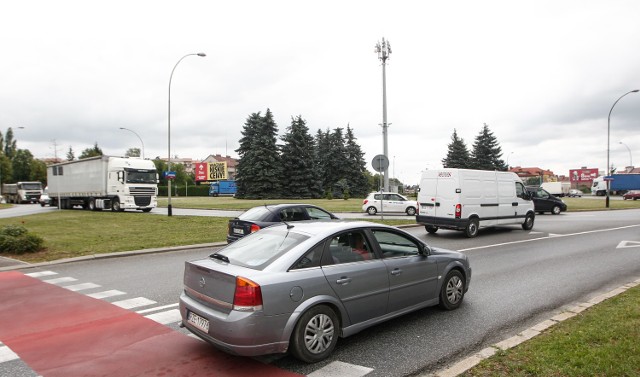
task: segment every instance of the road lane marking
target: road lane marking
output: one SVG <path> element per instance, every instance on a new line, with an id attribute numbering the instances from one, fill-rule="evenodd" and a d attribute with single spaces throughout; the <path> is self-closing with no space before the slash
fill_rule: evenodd
<path id="1" fill-rule="evenodd" d="M 53 279 L 43 280 L 43 282 L 51 284 L 57 284 L 76 281 L 78 280 L 72 277 L 60 277 L 62 278 L 57 278 Z"/>
<path id="2" fill-rule="evenodd" d="M 461 249 L 456 251 L 462 252 L 481 249 L 517 244 L 524 243 L 539 241 L 544 240 L 548 240 L 552 237 L 539 237 L 541 238 L 536 238 L 524 240 L 514 241 L 502 243 L 488 245 L 469 248 Z M 568 237 L 580 235 L 613 231 L 626 229 L 640 227 L 640 224 L 636 225 L 631 225 L 613 228 L 603 229 L 588 231 L 574 233 L 568 234 L 557 234 L 552 238 Z"/>
<path id="3" fill-rule="evenodd" d="M 37 272 L 25 274 L 27 276 L 35 278 L 42 277 L 46 276 L 57 275 L 58 273 L 51 271 L 44 271 L 40 272 Z"/>
<path id="4" fill-rule="evenodd" d="M 622 241 L 618 244 L 617 248 L 629 248 L 640 247 L 640 242 L 634 241 Z"/>
<path id="5" fill-rule="evenodd" d="M 8 346 L 5 346 L 0 343 L 0 363 L 4 363 L 5 362 L 14 360 L 19 359 L 18 355 L 13 352 Z"/>
<path id="6" fill-rule="evenodd" d="M 147 318 L 164 325 L 181 321 L 181 315 L 179 309 L 172 309 L 172 310 L 156 313 L 145 316 Z"/>
<path id="7" fill-rule="evenodd" d="M 98 299 L 102 299 L 120 295 L 123 295 L 127 293 L 117 290 L 106 290 L 108 291 L 99 292 L 91 294 L 89 294 L 86 296 Z"/>
<path id="8" fill-rule="evenodd" d="M 93 283 L 83 283 L 74 285 L 66 286 L 62 287 L 66 289 L 67 289 L 71 291 L 77 291 L 91 289 L 101 287 L 100 285 Z"/>
<path id="9" fill-rule="evenodd" d="M 331 377 L 335 376 L 348 377 L 360 377 L 364 376 L 374 370 L 373 369 L 357 365 L 342 362 L 338 361 L 335 361 L 307 375 L 307 377 Z"/>
<path id="10" fill-rule="evenodd" d="M 113 304 L 124 309 L 130 309 L 138 307 L 152 305 L 158 303 L 156 302 L 143 297 L 138 297 L 136 298 L 128 299 L 115 302 L 111 303 Z"/>
<path id="11" fill-rule="evenodd" d="M 150 312 L 162 310 L 171 308 L 176 307 L 180 304 L 176 303 L 173 303 L 175 304 L 171 304 L 157 307 L 136 311 L 136 313 L 141 314 L 150 313 Z"/>

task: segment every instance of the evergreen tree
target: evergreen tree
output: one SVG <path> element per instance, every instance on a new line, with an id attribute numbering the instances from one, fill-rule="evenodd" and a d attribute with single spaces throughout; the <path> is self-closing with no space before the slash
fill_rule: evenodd
<path id="1" fill-rule="evenodd" d="M 452 142 L 448 145 L 448 149 L 447 156 L 442 160 L 443 168 L 462 168 L 466 169 L 471 168 L 471 162 L 469 152 L 467 147 L 463 139 L 458 137 L 456 129 L 455 128 L 451 138 Z"/>
<path id="2" fill-rule="evenodd" d="M 305 122 L 301 116 L 292 119 L 291 126 L 287 128 L 287 133 L 281 138 L 284 144 L 281 148 L 281 154 L 282 170 L 283 176 L 281 180 L 283 183 L 282 191 L 283 197 L 304 198 L 316 198 L 320 197 L 320 184 L 318 174 L 315 168 L 314 139 L 310 134 Z"/>
<path id="3" fill-rule="evenodd" d="M 346 178 L 348 173 L 347 163 L 348 164 L 346 147 L 342 128 L 336 128 L 332 133 L 328 135 L 328 142 L 329 146 L 326 158 L 326 171 L 325 184 L 331 191 L 332 195 L 341 197 L 345 190 L 351 189 L 343 183 L 338 184 L 339 181 Z"/>
<path id="4" fill-rule="evenodd" d="M 98 143 L 96 141 L 94 145 L 92 148 L 88 148 L 82 151 L 81 156 L 80 154 L 79 159 L 81 159 L 98 156 L 102 156 L 103 154 L 102 150 L 98 147 Z"/>
<path id="5" fill-rule="evenodd" d="M 13 131 L 11 127 L 9 127 L 6 132 L 4 139 L 4 154 L 7 158 L 11 160 L 15 157 L 17 150 L 17 143 L 15 139 L 14 141 Z"/>
<path id="6" fill-rule="evenodd" d="M 475 140 L 471 154 L 471 165 L 473 169 L 482 170 L 497 170 L 506 171 L 507 167 L 504 161 L 499 158 L 502 156 L 501 148 L 498 143 L 497 139 L 489 129 L 488 125 L 485 123 L 482 130 L 478 135 Z"/>
<path id="7" fill-rule="evenodd" d="M 364 152 L 362 152 L 361 148 L 357 143 L 352 129 L 351 129 L 348 124 L 346 134 L 346 146 L 345 144 L 347 162 L 346 169 L 346 178 L 349 189 L 349 195 L 352 197 L 364 197 L 370 192 L 369 187 L 368 180 L 364 173 L 367 171 L 366 167 L 366 163 L 364 159 Z"/>
<path id="8" fill-rule="evenodd" d="M 329 155 L 328 152 L 330 148 L 329 137 L 330 132 L 327 127 L 326 133 L 319 129 L 318 130 L 315 139 L 315 156 L 316 162 L 315 162 L 317 173 L 320 178 L 320 183 L 322 194 L 324 195 L 331 192 L 330 185 L 328 177 L 330 176 L 330 170 L 328 159 Z"/>
<path id="9" fill-rule="evenodd" d="M 254 174 L 254 166 L 252 163 L 253 156 L 252 143 L 258 128 L 261 117 L 259 112 L 250 115 L 245 122 L 243 129 L 241 132 L 242 136 L 239 142 L 239 147 L 236 151 L 239 157 L 236 167 L 236 182 L 237 190 L 236 197 L 241 198 L 245 198 L 248 194 L 252 178 Z"/>

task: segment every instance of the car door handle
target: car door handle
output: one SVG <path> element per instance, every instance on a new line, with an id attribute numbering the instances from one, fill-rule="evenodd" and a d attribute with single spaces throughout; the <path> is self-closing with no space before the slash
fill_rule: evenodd
<path id="1" fill-rule="evenodd" d="M 351 278 L 346 277 L 342 277 L 335 282 L 340 285 L 345 285 L 350 283 L 351 282 Z"/>
<path id="2" fill-rule="evenodd" d="M 391 275 L 392 275 L 396 276 L 401 274 L 402 272 L 402 270 L 397 268 L 391 271 Z"/>

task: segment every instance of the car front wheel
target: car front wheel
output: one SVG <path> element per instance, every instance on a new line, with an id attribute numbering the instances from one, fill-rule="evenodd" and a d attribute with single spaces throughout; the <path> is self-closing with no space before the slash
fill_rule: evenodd
<path id="1" fill-rule="evenodd" d="M 562 209 L 558 206 L 554 206 L 551 211 L 553 215 L 557 215 L 560 214 L 561 210 Z"/>
<path id="2" fill-rule="evenodd" d="M 370 215 L 375 215 L 377 213 L 377 209 L 374 207 L 371 207 L 367 208 L 367 213 Z"/>
<path id="3" fill-rule="evenodd" d="M 293 332 L 291 341 L 292 345 L 291 350 L 293 356 L 307 363 L 312 363 L 320 361 L 328 357 L 335 347 L 338 338 L 339 330 L 339 322 L 336 314 L 332 309 L 324 305 L 320 305 L 312 308 L 303 314 L 297 324 Z"/>
<path id="4" fill-rule="evenodd" d="M 456 270 L 451 270 L 446 276 L 441 289 L 439 299 L 439 304 L 443 309 L 450 310 L 456 309 L 461 305 L 464 295 L 465 282 L 462 274 Z"/>

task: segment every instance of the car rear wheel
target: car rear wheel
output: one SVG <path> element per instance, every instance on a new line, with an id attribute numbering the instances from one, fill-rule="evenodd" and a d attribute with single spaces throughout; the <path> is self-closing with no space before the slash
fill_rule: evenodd
<path id="1" fill-rule="evenodd" d="M 416 209 L 413 207 L 408 207 L 406 210 L 406 214 L 410 216 L 414 216 L 416 213 Z"/>
<path id="2" fill-rule="evenodd" d="M 552 212 L 553 215 L 557 215 L 560 214 L 561 210 L 561 208 L 557 205 L 553 207 L 551 212 Z"/>
<path id="3" fill-rule="evenodd" d="M 368 207 L 367 209 L 367 213 L 370 215 L 375 215 L 377 213 L 377 209 L 376 208 L 372 206 L 373 207 Z"/>
<path id="4" fill-rule="evenodd" d="M 438 231 L 438 227 L 429 225 L 426 225 L 425 228 L 428 233 L 433 234 L 437 232 Z"/>
<path id="5" fill-rule="evenodd" d="M 479 227 L 479 223 L 478 219 L 474 218 L 470 219 L 468 224 L 465 230 L 465 233 L 468 238 L 472 238 L 477 236 L 478 235 Z"/>
<path id="6" fill-rule="evenodd" d="M 335 347 L 338 338 L 339 330 L 339 322 L 337 316 L 333 310 L 327 306 L 323 305 L 319 305 L 312 308 L 303 314 L 297 324 L 293 332 L 291 341 L 292 345 L 291 350 L 293 356 L 307 363 L 312 363 L 320 361 L 328 357 Z"/>
<path id="7" fill-rule="evenodd" d="M 443 283 L 440 293 L 439 304 L 443 309 L 450 310 L 456 309 L 461 305 L 464 295 L 465 282 L 461 273 L 456 270 L 452 270 L 447 275 Z"/>

